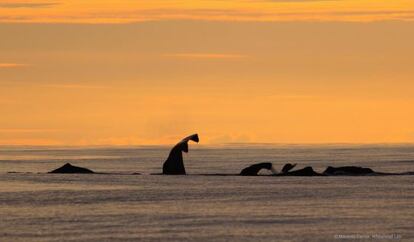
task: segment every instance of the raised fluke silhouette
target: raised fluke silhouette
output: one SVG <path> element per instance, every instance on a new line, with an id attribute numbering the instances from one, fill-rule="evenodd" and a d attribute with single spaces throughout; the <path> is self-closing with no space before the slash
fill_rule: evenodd
<path id="1" fill-rule="evenodd" d="M 243 169 L 240 173 L 241 176 L 257 176 L 260 170 L 265 169 L 269 170 L 273 172 L 274 175 L 276 172 L 273 168 L 273 167 L 272 163 L 268 162 L 264 162 L 262 163 L 257 163 Z"/>
<path id="2" fill-rule="evenodd" d="M 163 167 L 163 174 L 170 175 L 186 175 L 185 167 L 184 166 L 182 152 L 188 152 L 188 142 L 190 141 L 199 142 L 199 139 L 198 134 L 194 134 L 185 138 L 175 145 L 170 152 L 168 157 L 166 161 L 164 162 Z"/>
<path id="3" fill-rule="evenodd" d="M 91 170 L 86 168 L 74 166 L 69 163 L 67 163 L 61 167 L 49 172 L 50 173 L 95 173 Z"/>

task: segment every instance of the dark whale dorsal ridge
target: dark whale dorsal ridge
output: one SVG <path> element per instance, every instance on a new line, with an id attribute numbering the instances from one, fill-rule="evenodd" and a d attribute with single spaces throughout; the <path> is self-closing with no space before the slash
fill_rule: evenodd
<path id="1" fill-rule="evenodd" d="M 307 166 L 307 167 L 297 170 L 286 172 L 287 173 L 283 173 L 280 175 L 287 176 L 318 176 L 322 175 L 316 172 L 315 172 L 311 166 Z"/>
<path id="2" fill-rule="evenodd" d="M 67 163 L 61 167 L 58 168 L 49 172 L 50 173 L 81 173 L 83 174 L 94 173 L 92 170 L 85 168 L 71 165 L 70 163 Z"/>
<path id="3" fill-rule="evenodd" d="M 294 168 L 297 164 L 294 164 L 288 163 L 284 165 L 282 169 L 282 173 L 287 173 Z"/>
<path id="4" fill-rule="evenodd" d="M 184 165 L 183 160 L 182 152 L 188 152 L 188 142 L 190 141 L 199 142 L 199 139 L 198 134 L 193 134 L 183 139 L 172 148 L 166 161 L 164 162 L 163 167 L 163 174 L 174 175 L 185 175 L 186 173 Z"/>
<path id="5" fill-rule="evenodd" d="M 260 170 L 263 169 L 272 170 L 273 172 L 273 167 L 272 163 L 268 162 L 262 162 L 264 163 L 260 163 L 254 164 L 250 166 L 243 169 L 240 173 L 241 176 L 257 176 Z"/>
<path id="6" fill-rule="evenodd" d="M 323 174 L 328 175 L 365 175 L 374 174 L 375 172 L 370 168 L 360 167 L 356 166 L 352 166 L 334 167 L 330 166 L 326 168 L 326 169 L 323 173 Z"/>

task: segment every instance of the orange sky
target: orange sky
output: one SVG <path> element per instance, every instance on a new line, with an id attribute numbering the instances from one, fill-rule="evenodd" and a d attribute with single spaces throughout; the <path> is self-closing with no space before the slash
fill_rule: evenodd
<path id="1" fill-rule="evenodd" d="M 414 40 L 414 1 L 283 0 L 195 1 L 56 1 L 0 1 L 0 145 L 125 145 L 174 143 L 178 138 L 199 131 L 202 144 L 218 144 L 232 142 L 301 143 L 389 143 L 414 141 L 414 67 Z"/>
<path id="2" fill-rule="evenodd" d="M 29 1 L 13 0 L 3 0 L 0 4 L 0 22 L 22 22 L 87 23 L 128 23 L 140 21 L 159 20 L 171 20 L 175 19 L 186 20 L 214 20 L 237 21 L 296 21 L 300 20 L 327 21 L 364 21 L 387 20 L 413 20 L 414 2 L 410 0 L 282 0 L 195 0 L 188 1 L 170 0 L 155 0 L 147 1 L 125 0 L 90 1 L 78 0 L 42 0 Z"/>

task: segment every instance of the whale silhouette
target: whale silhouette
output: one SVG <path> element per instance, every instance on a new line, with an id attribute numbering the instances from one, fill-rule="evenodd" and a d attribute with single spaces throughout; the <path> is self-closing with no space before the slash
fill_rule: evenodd
<path id="1" fill-rule="evenodd" d="M 67 163 L 61 167 L 58 168 L 49 172 L 50 173 L 95 173 L 91 170 L 86 168 L 74 166 L 69 163 Z"/>
<path id="2" fill-rule="evenodd" d="M 282 173 L 286 173 L 288 172 L 296 166 L 298 164 L 294 164 L 288 163 L 284 165 L 282 169 Z"/>
<path id="3" fill-rule="evenodd" d="M 377 172 L 374 172 L 371 168 L 367 168 L 355 166 L 351 166 L 335 167 L 330 166 L 326 168 L 326 170 L 322 173 L 325 175 L 365 175 L 374 174 Z"/>
<path id="4" fill-rule="evenodd" d="M 272 163 L 268 162 L 263 162 L 265 163 L 260 163 L 254 164 L 250 166 L 243 169 L 240 173 L 241 176 L 257 176 L 259 171 L 262 169 L 265 169 L 270 170 L 274 173 L 276 173 L 273 167 Z"/>
<path id="5" fill-rule="evenodd" d="M 163 174 L 168 175 L 186 175 L 185 167 L 184 166 L 182 152 L 188 152 L 188 142 L 191 141 L 199 142 L 199 139 L 198 134 L 194 134 L 185 138 L 175 145 L 170 152 L 168 157 L 166 161 L 164 162 L 163 167 Z"/>
<path id="6" fill-rule="evenodd" d="M 284 176 L 320 176 L 322 175 L 316 172 L 315 172 L 311 166 L 307 166 L 307 167 L 297 170 L 291 171 L 284 173 L 279 174 L 277 175 Z"/>
<path id="7" fill-rule="evenodd" d="M 278 173 L 274 170 L 272 163 L 268 162 L 261 163 L 257 163 L 249 166 L 243 169 L 238 175 L 243 176 L 257 176 L 260 170 L 263 169 L 271 170 L 274 173 L 270 176 L 352 176 L 375 175 L 385 176 L 388 175 L 414 175 L 414 172 L 389 173 L 383 172 L 376 172 L 370 168 L 361 167 L 355 166 L 350 166 L 336 167 L 328 166 L 323 173 L 318 173 L 310 166 L 301 169 L 290 171 L 297 165 L 288 163 L 283 166 L 282 172 Z M 212 174 L 215 175 L 227 175 L 225 174 Z"/>

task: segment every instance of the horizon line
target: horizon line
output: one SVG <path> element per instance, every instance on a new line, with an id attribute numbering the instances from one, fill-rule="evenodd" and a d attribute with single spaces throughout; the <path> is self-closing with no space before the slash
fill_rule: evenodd
<path id="1" fill-rule="evenodd" d="M 207 147 L 221 147 L 226 146 L 230 147 L 245 146 L 297 146 L 341 146 L 339 145 L 348 146 L 396 146 L 400 145 L 409 146 L 414 146 L 414 142 L 332 142 L 310 143 L 280 143 L 258 142 L 229 142 L 218 144 L 214 143 L 210 144 L 195 144 L 193 148 L 199 147 L 203 148 Z M 169 144 L 133 144 L 129 145 L 121 144 L 118 145 L 114 144 L 88 145 L 62 145 L 58 144 L 44 145 L 32 145 L 18 144 L 14 145 L 0 144 L 0 148 L 70 148 L 124 148 L 135 148 L 158 147 L 169 147 L 175 143 Z"/>

